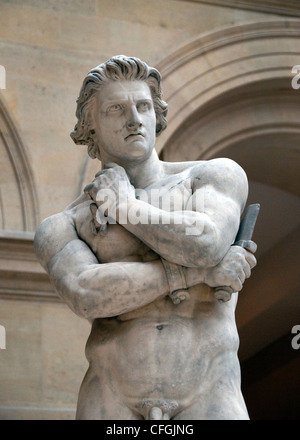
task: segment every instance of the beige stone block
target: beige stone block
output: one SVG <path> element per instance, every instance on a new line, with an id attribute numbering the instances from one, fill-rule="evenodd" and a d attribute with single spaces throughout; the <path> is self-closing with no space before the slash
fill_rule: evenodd
<path id="1" fill-rule="evenodd" d="M 118 0 L 97 0 L 97 9 L 99 17 L 104 17 L 114 20 L 121 20 L 130 24 L 130 28 L 134 24 L 146 25 L 152 27 L 156 27 L 158 32 L 162 29 L 174 30 L 178 35 L 178 32 L 183 31 L 190 36 L 202 34 L 209 32 L 217 28 L 231 26 L 252 20 L 257 20 L 262 18 L 266 20 L 274 18 L 275 16 L 263 14 L 259 12 L 246 11 L 237 9 L 207 4 L 200 2 L 194 2 L 167 0 L 153 0 L 149 2 L 148 0 L 128 0 L 121 2 Z M 183 41 L 178 41 L 177 47 L 183 43 Z"/>
<path id="2" fill-rule="evenodd" d="M 0 47 L 1 59 L 2 65 L 4 65 L 6 70 L 6 89 L 0 90 L 0 98 L 9 112 L 12 119 L 17 127 L 17 125 L 20 117 L 18 109 L 19 109 L 18 101 L 19 95 L 18 81 L 16 81 L 11 74 L 11 71 L 6 61 L 2 56 L 2 51 Z"/>
<path id="3" fill-rule="evenodd" d="M 95 56 L 88 56 L 86 53 L 81 55 L 77 53 L 78 57 L 72 50 L 52 48 L 45 48 L 37 46 L 23 45 L 2 40 L 0 43 L 0 50 L 1 64 L 5 66 L 7 74 L 7 89 L 0 92 L 5 96 L 9 95 L 17 88 L 18 84 L 23 82 L 24 80 L 46 84 L 49 82 L 59 87 L 68 85 L 73 90 L 75 102 L 83 78 L 94 63 Z"/>
<path id="4" fill-rule="evenodd" d="M 74 128 L 76 121 L 75 114 L 77 91 L 66 89 L 59 85 L 55 85 L 50 83 L 34 82 L 28 79 L 23 79 L 20 100 L 20 112 L 22 116 L 20 123 L 22 127 L 21 133 L 29 154 L 32 167 L 35 171 L 35 180 L 39 189 L 41 218 L 44 218 L 69 204 L 73 199 L 77 197 L 83 160 L 86 153 L 86 147 L 76 146 L 71 139 L 69 134 Z"/>
<path id="5" fill-rule="evenodd" d="M 6 328 L 6 350 L 0 350 L 0 381 L 1 385 L 0 406 L 35 405 L 41 398 L 42 392 L 42 369 L 43 365 L 41 347 L 40 310 L 39 304 L 35 303 L 26 303 L 15 301 L 1 301 L 0 318 L 0 323 Z"/>
<path id="6" fill-rule="evenodd" d="M 0 420 L 75 420 L 75 408 L 56 408 L 34 407 L 0 407 Z"/>
<path id="7" fill-rule="evenodd" d="M 24 5 L 24 3 L 21 5 L 12 5 L 8 3 L 1 3 L 0 26 L 0 37 L 1 39 L 15 42 L 23 44 L 29 44 L 41 46 L 48 46 L 53 47 L 57 42 L 56 38 L 57 32 L 57 27 L 60 20 L 58 19 L 57 15 L 46 10 L 39 10 L 37 14 L 35 9 Z"/>
<path id="8" fill-rule="evenodd" d="M 95 0 L 84 0 L 84 2 L 79 0 L 26 0 L 26 5 L 37 9 L 38 10 L 46 10 L 53 11 L 58 13 L 67 10 L 75 14 L 86 15 L 91 15 L 95 14 L 96 8 L 96 4 Z M 1 0 L 4 2 L 15 5 L 23 5 L 25 1 L 21 0 Z"/>
<path id="9" fill-rule="evenodd" d="M 42 318 L 41 322 L 42 336 L 41 344 L 43 355 L 43 400 L 47 402 L 47 406 L 68 406 L 76 404 L 78 391 L 88 366 L 84 353 L 85 349 L 85 345 L 90 331 L 90 325 L 87 321 L 76 316 L 65 306 L 61 304 L 42 304 Z"/>
<path id="10" fill-rule="evenodd" d="M 93 18 L 85 17 L 78 17 L 67 14 L 63 18 L 63 25 L 60 31 L 59 38 L 65 48 L 80 51 L 84 51 L 95 56 L 95 66 L 113 55 L 124 54 L 130 56 L 137 56 L 141 58 L 147 58 L 157 56 L 157 46 L 164 52 L 171 45 L 178 43 L 190 35 L 184 35 L 184 31 L 164 28 L 166 27 L 152 26 L 138 22 L 130 24 L 130 29 L 127 22 L 122 20 L 120 15 L 119 19 L 109 19 L 105 17 L 97 17 Z M 105 56 L 103 59 L 94 55 L 100 52 Z M 73 32 L 80 27 L 80 32 Z M 90 32 L 93 28 L 93 39 Z M 142 47 L 140 41 L 144 41 Z M 90 68 L 94 67 L 93 64 Z"/>
<path id="11" fill-rule="evenodd" d="M 0 300 L 0 324 L 6 328 L 6 349 L 0 350 L 0 419 L 70 419 L 74 418 L 78 392 L 82 380 L 87 368 L 87 363 L 84 353 L 85 344 L 89 334 L 90 328 L 88 321 L 78 318 L 63 303 L 47 303 L 49 302 Z"/>

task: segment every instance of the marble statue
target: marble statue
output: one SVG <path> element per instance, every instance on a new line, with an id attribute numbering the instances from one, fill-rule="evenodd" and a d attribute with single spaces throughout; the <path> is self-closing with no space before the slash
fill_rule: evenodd
<path id="1" fill-rule="evenodd" d="M 87 145 L 89 155 L 101 161 L 101 169 L 79 198 L 63 211 L 44 220 L 35 234 L 35 250 L 39 260 L 48 273 L 55 289 L 63 300 L 75 313 L 91 322 L 91 332 L 86 345 L 86 355 L 90 365 L 80 388 L 76 419 L 137 420 L 249 419 L 240 387 L 240 367 L 237 355 L 239 340 L 235 320 L 235 311 L 238 295 L 256 263 L 255 256 L 256 244 L 250 240 L 245 248 L 233 245 L 248 194 L 247 177 L 242 168 L 232 160 L 221 158 L 205 161 L 173 163 L 160 161 L 155 149 L 155 139 L 166 127 L 167 104 L 162 100 L 161 77 L 158 71 L 137 58 L 117 56 L 91 70 L 84 80 L 77 102 L 77 123 L 71 135 L 75 143 Z M 230 301 L 220 302 L 214 294 L 217 286 L 226 286 L 232 293 Z"/>

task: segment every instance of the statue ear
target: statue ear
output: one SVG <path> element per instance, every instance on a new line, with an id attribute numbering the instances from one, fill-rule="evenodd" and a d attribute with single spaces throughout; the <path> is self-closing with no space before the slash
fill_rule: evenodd
<path id="1" fill-rule="evenodd" d="M 98 144 L 98 141 L 95 130 L 93 129 L 92 128 L 89 132 L 88 139 L 88 152 L 89 156 L 93 159 L 97 159 L 96 158 L 101 161 L 101 150 Z"/>

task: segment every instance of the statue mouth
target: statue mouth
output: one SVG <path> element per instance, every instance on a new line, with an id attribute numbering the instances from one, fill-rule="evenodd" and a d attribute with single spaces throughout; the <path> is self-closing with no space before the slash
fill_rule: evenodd
<path id="1" fill-rule="evenodd" d="M 138 138 L 136 139 L 142 138 L 146 137 L 140 132 L 136 132 L 138 133 L 130 133 L 127 137 L 126 135 L 125 140 L 128 140 L 136 138 Z"/>

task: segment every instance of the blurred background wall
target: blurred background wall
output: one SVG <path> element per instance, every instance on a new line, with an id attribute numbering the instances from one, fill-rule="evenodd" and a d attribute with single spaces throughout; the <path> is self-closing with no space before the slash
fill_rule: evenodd
<path id="1" fill-rule="evenodd" d="M 300 325 L 299 252 L 299 195 L 300 87 L 293 66 L 300 65 L 300 3 L 296 0 L 209 1 L 162 0 L 0 0 L 0 135 L 0 324 L 6 339 L 0 340 L 0 419 L 74 419 L 77 395 L 87 364 L 84 354 L 85 343 L 90 330 L 88 322 L 75 316 L 59 299 L 35 257 L 32 247 L 34 232 L 41 220 L 61 210 L 79 195 L 100 168 L 99 163 L 88 158 L 85 147 L 75 146 L 69 136 L 75 124 L 75 103 L 83 78 L 90 69 L 114 55 L 121 54 L 138 57 L 160 70 L 163 77 L 164 99 L 169 103 L 168 128 L 157 140 L 157 150 L 161 158 L 168 161 L 207 159 L 218 157 L 231 157 L 245 169 L 250 183 L 249 201 L 262 203 L 254 238 L 258 244 L 258 265 L 242 291 L 237 309 L 237 322 L 241 341 L 239 354 L 242 368 L 242 388 L 251 419 L 286 419 L 299 417 L 299 345 L 295 326 Z"/>

